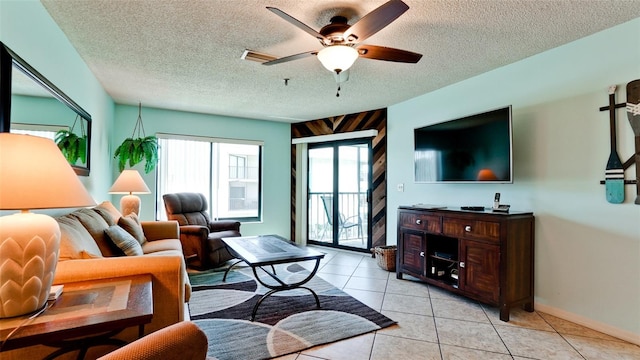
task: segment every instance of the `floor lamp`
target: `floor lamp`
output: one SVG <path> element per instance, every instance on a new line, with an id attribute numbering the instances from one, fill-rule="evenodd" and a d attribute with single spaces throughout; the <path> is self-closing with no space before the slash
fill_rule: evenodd
<path id="1" fill-rule="evenodd" d="M 141 206 L 140 198 L 133 194 L 148 194 L 151 192 L 137 170 L 124 170 L 116 180 L 109 191 L 110 194 L 127 194 L 120 199 L 120 210 L 123 216 L 125 216 L 131 213 L 139 214 Z"/>
<path id="2" fill-rule="evenodd" d="M 52 140 L 35 136 L 0 132 L 0 210 L 20 210 L 19 213 L 0 217 L 0 318 L 12 317 L 32 313 L 42 308 L 46 303 L 53 280 L 57 264 L 60 241 L 60 229 L 58 223 L 48 215 L 28 212 L 33 209 L 72 208 L 96 205 L 94 201 L 56 145 Z"/>

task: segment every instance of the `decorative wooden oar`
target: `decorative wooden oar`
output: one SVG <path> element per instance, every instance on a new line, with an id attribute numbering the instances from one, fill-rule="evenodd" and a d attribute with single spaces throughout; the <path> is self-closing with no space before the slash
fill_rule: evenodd
<path id="1" fill-rule="evenodd" d="M 635 156 L 636 184 L 636 195 L 635 204 L 640 205 L 640 79 L 629 82 L 626 87 L 627 101 L 626 111 L 627 109 L 627 115 L 635 136 Z"/>
<path id="2" fill-rule="evenodd" d="M 611 145 L 610 155 L 606 166 L 605 177 L 606 198 L 608 202 L 616 204 L 624 202 L 624 172 L 623 165 L 617 153 L 617 149 L 615 115 L 615 97 L 616 85 L 613 85 L 608 88 L 609 96 L 610 131 Z"/>

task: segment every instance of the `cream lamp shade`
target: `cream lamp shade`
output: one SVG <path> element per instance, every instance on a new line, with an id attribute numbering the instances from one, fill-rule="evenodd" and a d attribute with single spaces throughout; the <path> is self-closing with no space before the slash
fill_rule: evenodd
<path id="1" fill-rule="evenodd" d="M 16 214 L 0 217 L 0 318 L 12 317 L 32 313 L 43 307 L 47 300 L 57 265 L 60 240 L 60 229 L 58 223 L 48 215 L 31 213 L 29 209 L 73 208 L 77 207 L 94 206 L 95 202 L 56 145 L 52 140 L 35 136 L 0 132 L 0 210 L 21 210 Z"/>
<path id="2" fill-rule="evenodd" d="M 341 72 L 350 68 L 358 57 L 359 56 L 357 50 L 350 46 L 344 45 L 332 45 L 322 49 L 318 52 L 317 57 L 324 67 L 328 70 L 339 74 Z"/>
<path id="3" fill-rule="evenodd" d="M 141 203 L 139 197 L 132 194 L 146 194 L 151 193 L 140 174 L 137 170 L 124 170 L 116 180 L 109 191 L 112 194 L 127 194 L 120 199 L 120 207 L 121 213 L 125 216 L 131 213 L 139 215 Z"/>

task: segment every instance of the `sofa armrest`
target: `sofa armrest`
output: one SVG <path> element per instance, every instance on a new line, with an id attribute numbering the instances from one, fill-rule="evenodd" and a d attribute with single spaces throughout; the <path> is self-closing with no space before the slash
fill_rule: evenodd
<path id="1" fill-rule="evenodd" d="M 185 234 L 189 235 L 202 236 L 206 238 L 208 236 L 209 230 L 206 226 L 198 225 L 184 225 L 179 227 L 181 236 Z"/>
<path id="2" fill-rule="evenodd" d="M 184 320 L 185 290 L 185 270 L 183 260 L 180 256 L 172 255 L 156 256 L 130 256 L 72 260 L 58 262 L 53 284 L 101 279 L 141 274 L 151 274 L 152 278 L 153 307 L 154 311 L 151 323 L 145 326 L 145 335 L 170 325 Z M 129 340 L 134 340 L 137 336 L 136 331 L 123 333 L 123 336 L 127 338 L 133 335 Z"/>
<path id="3" fill-rule="evenodd" d="M 149 241 L 164 239 L 180 239 L 180 229 L 179 225 L 177 221 L 141 221 L 142 228 L 146 238 Z"/>
<path id="4" fill-rule="evenodd" d="M 229 230 L 240 231 L 240 222 L 232 220 L 220 220 L 216 221 L 213 221 L 209 222 L 209 228 L 211 232 L 227 231 Z"/>

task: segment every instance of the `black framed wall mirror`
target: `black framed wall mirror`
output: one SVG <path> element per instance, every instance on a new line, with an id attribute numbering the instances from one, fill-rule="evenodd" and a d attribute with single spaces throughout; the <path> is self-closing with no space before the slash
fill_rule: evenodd
<path id="1" fill-rule="evenodd" d="M 88 176 L 90 171 L 91 125 L 91 116 L 86 111 L 4 44 L 0 41 L 0 132 L 9 132 L 24 133 L 51 138 L 63 149 L 63 153 L 77 174 L 81 176 Z"/>

